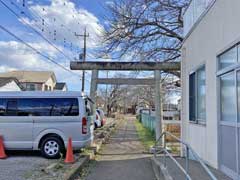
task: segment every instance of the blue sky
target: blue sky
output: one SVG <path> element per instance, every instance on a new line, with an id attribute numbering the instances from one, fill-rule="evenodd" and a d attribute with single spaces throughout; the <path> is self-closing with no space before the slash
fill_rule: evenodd
<path id="1" fill-rule="evenodd" d="M 1 14 L 0 19 L 0 26 L 3 27 L 32 47 L 38 50 L 43 55 L 48 57 L 56 62 L 69 71 L 69 67 L 70 61 L 78 57 L 78 54 L 82 51 L 83 43 L 83 38 L 78 38 L 74 35 L 75 31 L 79 34 L 84 32 L 85 26 L 90 36 L 87 42 L 88 49 L 87 54 L 87 61 L 95 60 L 92 54 L 93 50 L 102 45 L 101 42 L 102 33 L 107 26 L 107 22 L 103 17 L 108 15 L 106 10 L 102 7 L 107 4 L 111 4 L 113 0 L 25 0 L 26 4 L 23 8 L 22 0 L 0 0 L 0 10 Z M 54 71 L 59 82 L 66 82 L 68 86 L 69 90 L 77 91 L 81 91 L 81 83 L 80 79 L 82 74 L 79 70 L 72 73 L 50 62 L 18 40 L 5 32 L 0 27 L 0 73 L 1 72 L 16 70 L 27 70 L 34 71 L 38 70 L 43 71 Z M 91 73 L 87 71 L 86 78 L 86 93 L 89 93 L 90 85 Z M 140 77 L 150 77 L 154 74 L 151 72 L 144 72 L 136 76 Z M 117 72 L 126 76 L 135 72 Z M 109 72 L 109 77 L 115 77 L 115 72 Z M 106 76 L 106 72 L 101 72 L 99 76 Z M 45 39 L 49 41 L 48 43 Z"/>
<path id="2" fill-rule="evenodd" d="M 68 69 L 70 60 L 76 58 L 81 50 L 83 42 L 81 38 L 76 38 L 74 35 L 75 32 L 82 34 L 86 26 L 91 38 L 88 39 L 88 59 L 90 59 L 92 50 L 100 46 L 98 43 L 101 39 L 102 32 L 106 25 L 106 21 L 102 18 L 106 14 L 106 10 L 102 8 L 105 3 L 110 3 L 110 1 L 100 0 L 43 0 L 39 1 L 35 0 L 25 0 L 26 3 L 24 7 L 21 0 L 1 0 L 0 5 L 0 10 L 1 14 L 0 19 L 0 25 L 5 28 L 25 42 L 29 44 L 43 54 L 47 56 Z M 80 90 L 81 82 L 79 81 L 81 72 L 76 71 L 74 75 L 68 72 L 48 61 L 38 54 L 24 45 L 24 44 L 7 33 L 0 29 L 0 72 L 15 70 L 35 70 L 54 71 L 57 77 L 58 81 L 66 81 L 70 90 Z M 87 92 L 89 89 L 90 73 L 88 71 L 87 76 Z M 36 33 L 36 31 L 51 42 L 55 47 L 51 46 L 49 43 Z"/>

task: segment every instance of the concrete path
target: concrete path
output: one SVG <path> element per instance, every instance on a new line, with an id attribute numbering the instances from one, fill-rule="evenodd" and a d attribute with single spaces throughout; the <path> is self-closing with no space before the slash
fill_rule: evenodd
<path id="1" fill-rule="evenodd" d="M 189 171 L 190 177 L 194 180 L 212 180 L 200 164 L 199 162 L 191 160 L 189 160 Z M 173 180 L 186 180 L 186 178 L 183 173 L 170 158 L 167 157 L 166 160 L 167 169 L 170 175 L 172 176 Z M 210 167 L 209 168 L 214 175 L 215 175 L 218 180 L 230 180 L 232 179 L 228 177 L 218 170 Z M 185 167 L 185 159 L 180 157 L 175 157 L 178 162 L 183 166 L 181 167 Z M 158 157 L 158 160 L 162 162 L 164 162 L 164 158 L 162 157 Z"/>
<path id="2" fill-rule="evenodd" d="M 137 133 L 134 124 L 135 118 L 128 118 L 116 131 L 114 135 L 110 139 L 106 145 L 104 145 L 102 150 L 99 154 L 96 164 L 90 172 L 86 179 L 89 180 L 155 180 L 154 172 L 151 165 L 150 156 L 145 154 L 143 154 L 144 148 L 140 141 L 139 141 Z"/>

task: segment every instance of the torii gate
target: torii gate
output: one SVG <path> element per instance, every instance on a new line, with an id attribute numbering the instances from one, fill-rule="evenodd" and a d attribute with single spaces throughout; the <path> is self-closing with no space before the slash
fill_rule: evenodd
<path id="1" fill-rule="evenodd" d="M 92 62 L 88 62 L 72 61 L 70 65 L 71 70 L 92 70 L 90 96 L 95 103 L 96 101 L 97 84 L 117 84 L 140 85 L 148 85 L 155 84 L 155 113 L 156 121 L 155 128 L 156 136 L 156 140 L 159 138 L 162 132 L 161 115 L 162 110 L 161 107 L 161 94 L 160 96 L 161 88 L 161 71 L 180 71 L 180 62 L 100 62 L 96 61 Z M 98 70 L 127 71 L 154 71 L 154 79 L 148 79 L 118 78 L 107 79 L 105 78 L 98 78 Z M 93 106 L 93 114 L 96 110 L 96 103 Z"/>

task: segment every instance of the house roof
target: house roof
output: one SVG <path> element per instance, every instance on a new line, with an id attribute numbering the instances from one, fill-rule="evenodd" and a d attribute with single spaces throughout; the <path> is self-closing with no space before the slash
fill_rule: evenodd
<path id="1" fill-rule="evenodd" d="M 54 88 L 56 90 L 62 90 L 66 85 L 66 83 L 62 82 L 57 82 Z"/>
<path id="2" fill-rule="evenodd" d="M 54 72 L 50 71 L 10 71 L 12 72 L 0 73 L 0 77 L 12 77 L 16 78 L 19 82 L 23 83 L 30 82 L 37 82 L 42 83 L 46 82 L 51 76 L 55 81 L 56 79 Z"/>
<path id="3" fill-rule="evenodd" d="M 24 90 L 24 88 L 19 82 L 16 78 L 12 77 L 0 77 L 0 87 L 2 87 L 9 83 L 13 81 L 18 85 L 21 90 Z"/>

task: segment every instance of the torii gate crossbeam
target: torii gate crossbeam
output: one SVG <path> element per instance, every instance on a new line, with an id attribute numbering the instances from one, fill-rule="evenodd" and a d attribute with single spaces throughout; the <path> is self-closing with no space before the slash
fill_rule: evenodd
<path id="1" fill-rule="evenodd" d="M 114 85 L 112 84 L 119 85 L 155 85 L 154 82 L 155 84 L 155 79 L 151 78 L 144 78 L 146 79 L 140 78 L 142 79 L 138 78 L 137 79 L 135 78 L 98 78 L 97 80 L 97 84 Z"/>
<path id="2" fill-rule="evenodd" d="M 104 70 L 123 71 L 152 71 L 156 70 L 169 71 L 176 71 L 180 70 L 180 63 L 178 62 L 102 62 L 96 61 L 86 62 L 74 61 L 70 63 L 70 66 L 71 70 Z"/>
<path id="3" fill-rule="evenodd" d="M 162 111 L 161 104 L 161 82 L 160 84 L 161 76 L 161 71 L 180 71 L 180 66 L 181 66 L 179 62 L 95 62 L 85 62 L 71 61 L 70 66 L 71 70 L 92 70 L 91 86 L 90 95 L 94 102 L 96 102 L 96 95 L 98 80 L 98 71 L 101 70 L 125 71 L 154 71 L 155 95 L 155 110 L 156 110 L 155 114 L 156 120 L 155 124 L 156 140 L 160 137 L 162 130 L 161 120 L 162 116 L 161 115 Z M 93 105 L 93 113 L 95 113 L 96 105 Z M 101 80 L 110 83 L 109 80 Z M 130 83 L 130 79 L 129 81 L 128 85 Z M 123 80 L 119 80 L 119 82 L 121 81 Z M 139 80 L 142 81 L 144 80 Z"/>

